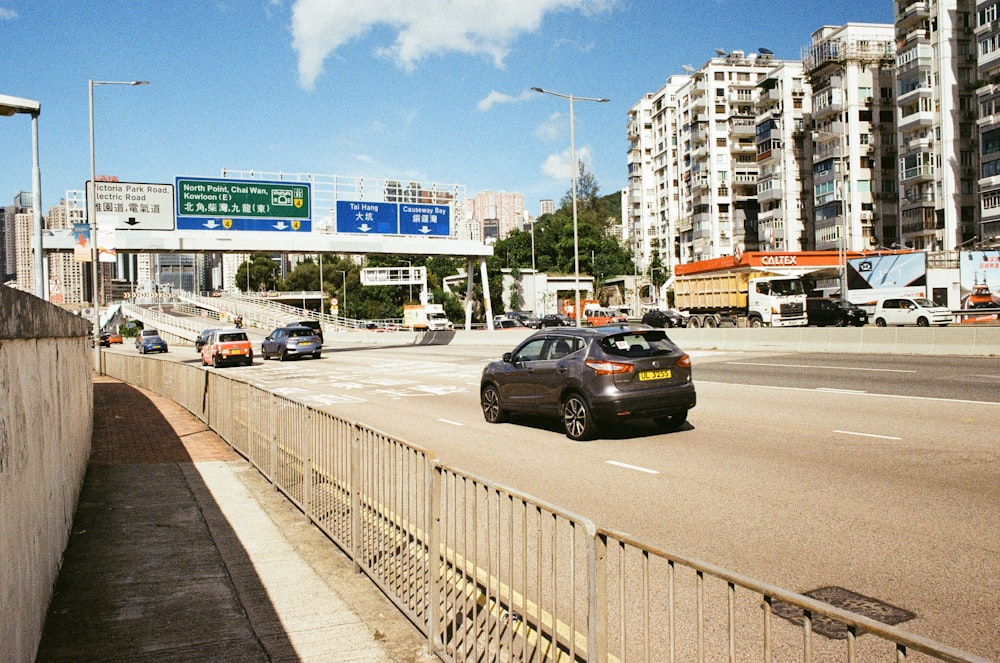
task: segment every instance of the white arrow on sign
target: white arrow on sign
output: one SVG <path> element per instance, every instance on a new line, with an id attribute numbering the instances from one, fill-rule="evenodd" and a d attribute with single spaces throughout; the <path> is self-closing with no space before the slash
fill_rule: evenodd
<path id="1" fill-rule="evenodd" d="M 203 225 L 209 229 L 213 229 L 220 226 L 214 219 L 210 219 Z"/>
<path id="2" fill-rule="evenodd" d="M 363 232 L 367 232 L 373 228 L 367 224 L 363 224 L 358 228 Z"/>
<path id="3" fill-rule="evenodd" d="M 424 233 L 429 233 L 433 230 L 429 228 L 425 225 L 419 229 L 419 232 Z"/>
<path id="4" fill-rule="evenodd" d="M 278 230 L 284 230 L 290 227 L 286 225 L 283 221 L 279 221 L 278 223 L 274 225 L 274 228 Z"/>

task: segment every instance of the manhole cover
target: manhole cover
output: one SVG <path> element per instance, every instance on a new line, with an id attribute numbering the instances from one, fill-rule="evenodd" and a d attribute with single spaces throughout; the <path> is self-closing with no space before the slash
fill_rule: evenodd
<path id="1" fill-rule="evenodd" d="M 838 608 L 864 616 L 889 625 L 895 625 L 916 617 L 915 613 L 910 612 L 875 599 L 861 595 L 841 587 L 824 587 L 803 593 L 808 597 L 827 603 Z M 846 639 L 848 634 L 848 626 L 821 615 L 814 615 L 812 619 L 812 631 L 831 639 Z M 803 625 L 803 609 L 785 602 L 776 601 L 772 607 L 773 613 L 798 625 Z M 864 629 L 859 629 L 857 635 L 864 633 Z"/>

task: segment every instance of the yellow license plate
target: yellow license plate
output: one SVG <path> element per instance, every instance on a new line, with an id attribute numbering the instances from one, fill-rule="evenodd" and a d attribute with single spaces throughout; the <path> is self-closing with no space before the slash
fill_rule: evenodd
<path id="1" fill-rule="evenodd" d="M 664 370 L 640 371 L 639 376 L 640 381 L 658 380 L 663 379 L 668 379 L 672 377 L 672 372 L 668 369 Z"/>

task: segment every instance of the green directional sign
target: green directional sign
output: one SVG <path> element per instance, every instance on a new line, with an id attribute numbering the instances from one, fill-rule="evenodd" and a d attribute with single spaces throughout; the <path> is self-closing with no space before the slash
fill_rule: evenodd
<path id="1" fill-rule="evenodd" d="M 238 230 L 311 232 L 311 190 L 310 183 L 196 178 L 177 177 L 175 182 L 177 229 L 208 230 Z"/>

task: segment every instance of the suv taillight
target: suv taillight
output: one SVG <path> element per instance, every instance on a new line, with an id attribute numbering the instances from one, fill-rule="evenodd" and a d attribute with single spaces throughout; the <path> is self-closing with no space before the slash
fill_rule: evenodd
<path id="1" fill-rule="evenodd" d="M 584 363 L 599 375 L 607 375 L 626 374 L 632 372 L 634 368 L 633 364 L 589 359 Z"/>

